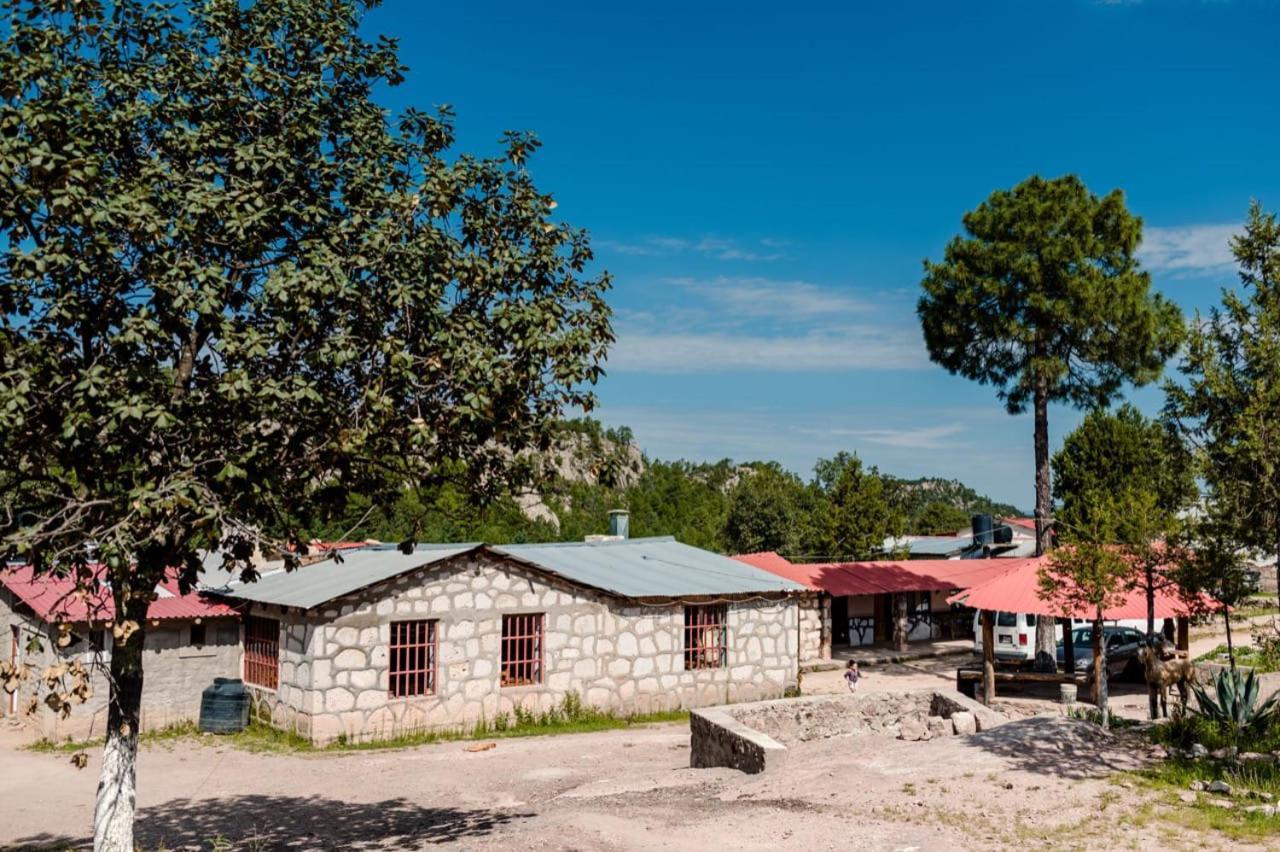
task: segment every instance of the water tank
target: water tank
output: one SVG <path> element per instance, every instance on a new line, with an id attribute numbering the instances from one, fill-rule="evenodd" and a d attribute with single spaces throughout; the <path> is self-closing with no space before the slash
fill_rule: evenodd
<path id="1" fill-rule="evenodd" d="M 985 546 L 993 543 L 993 522 L 992 517 L 988 514 L 977 514 L 972 516 L 971 521 L 973 540 L 974 545 Z"/>
<path id="2" fill-rule="evenodd" d="M 248 725 L 250 695 L 240 678 L 214 678 L 214 683 L 202 692 L 199 727 L 202 732 L 215 733 L 234 733 L 242 730 Z"/>

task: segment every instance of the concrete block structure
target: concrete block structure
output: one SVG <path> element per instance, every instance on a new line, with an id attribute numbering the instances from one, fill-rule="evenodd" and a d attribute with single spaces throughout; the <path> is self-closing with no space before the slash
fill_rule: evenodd
<path id="1" fill-rule="evenodd" d="M 85 599 L 75 594 L 74 582 L 65 578 L 37 576 L 26 565 L 0 568 L 0 635 L 5 643 L 3 651 L 10 661 L 30 666 L 35 677 L 26 679 L 15 693 L 0 692 L 0 717 L 14 718 L 35 728 L 41 736 L 56 740 L 101 737 L 105 732 L 113 607 L 106 592 Z M 239 613 L 224 603 L 179 593 L 175 584 L 162 583 L 149 609 L 144 638 L 144 683 L 141 712 L 141 729 L 150 730 L 198 719 L 201 693 L 217 677 L 237 677 L 241 662 L 241 629 Z M 47 667 L 76 659 L 90 670 L 92 695 L 84 704 L 73 704 L 70 715 L 65 719 L 45 706 L 36 680 Z M 71 643 L 58 647 L 59 622 L 71 625 Z M 33 698 L 37 699 L 35 714 L 26 712 Z"/>
<path id="2" fill-rule="evenodd" d="M 803 618 L 821 617 L 816 595 L 800 585 L 718 555 L 662 538 L 537 545 L 424 546 L 407 555 L 392 549 L 358 551 L 334 561 L 264 575 L 256 584 L 232 584 L 221 592 L 245 614 L 244 678 L 253 691 L 258 716 L 317 742 L 385 738 L 409 731 L 466 728 L 518 712 L 545 713 L 574 693 L 585 705 L 624 715 L 779 697 L 797 688 Z"/>

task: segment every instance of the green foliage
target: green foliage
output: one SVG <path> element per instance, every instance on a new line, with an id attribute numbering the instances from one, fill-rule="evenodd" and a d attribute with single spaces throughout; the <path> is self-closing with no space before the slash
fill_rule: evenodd
<path id="1" fill-rule="evenodd" d="M 342 506 L 352 491 L 378 503 L 399 499 L 384 483 L 457 481 L 458 494 L 499 495 L 526 472 L 523 448 L 543 446 L 565 407 L 590 409 L 610 332 L 606 277 L 584 273 L 592 257 L 586 235 L 552 219 L 553 199 L 534 185 L 526 165 L 539 143 L 527 134 L 509 133 L 501 156 L 483 159 L 455 152 L 452 113 L 408 110 L 396 120 L 372 97 L 375 88 L 403 80 L 393 41 L 360 37 L 362 4 L 353 0 L 184 3 L 178 9 L 132 0 L 79 4 L 69 13 L 33 0 L 5 0 L 8 27 L 0 54 L 0 247 L 0 468 L 12 477 L 0 499 L 0 548 L 48 564 L 82 559 L 84 542 L 95 542 L 124 615 L 138 615 L 164 566 L 181 566 L 184 586 L 196 579 L 199 550 L 222 541 L 242 560 L 264 526 L 298 542 L 311 511 Z"/>
<path id="2" fill-rule="evenodd" d="M 1184 380 L 1166 384 L 1166 414 L 1197 449 L 1198 464 L 1220 523 L 1230 526 L 1230 536 L 1241 545 L 1276 554 L 1280 527 L 1280 370 L 1280 223 L 1256 203 L 1251 205 L 1243 234 L 1233 239 L 1232 246 L 1239 269 L 1240 289 L 1222 289 L 1222 305 L 1193 320 L 1180 369 Z"/>
<path id="3" fill-rule="evenodd" d="M 999 190 L 963 218 L 965 234 L 949 241 L 941 264 L 925 260 L 924 292 L 917 307 L 930 357 L 953 373 L 993 386 L 1012 415 L 1033 408 L 1037 516 L 1051 516 L 1049 461 L 1048 405 L 1055 402 L 1087 408 L 1106 406 L 1127 382 L 1138 386 L 1155 380 L 1177 345 L 1183 325 L 1177 306 L 1151 290 L 1149 275 L 1141 270 L 1135 255 L 1141 236 L 1142 221 L 1128 212 L 1119 189 L 1100 198 L 1090 193 L 1078 177 L 1070 175 L 1050 181 L 1034 175 L 1010 190 Z M 1037 646 L 1045 653 L 1048 632 L 1039 628 Z M 1046 530 L 1040 546 L 1048 547 Z"/>
<path id="4" fill-rule="evenodd" d="M 814 544 L 818 553 L 828 560 L 870 559 L 882 556 L 885 538 L 900 536 L 904 529 L 904 518 L 889 502 L 883 480 L 875 468 L 865 469 L 857 455 L 841 452 L 831 459 L 820 459 L 815 468 L 814 486 L 824 499 L 818 503 L 813 520 Z"/>
<path id="5" fill-rule="evenodd" d="M 729 504 L 724 526 L 723 545 L 727 552 L 742 553 L 769 551 L 795 555 L 804 552 L 813 493 L 799 478 L 775 463 L 752 464 L 752 472 L 744 474 L 728 495 Z"/>
<path id="6" fill-rule="evenodd" d="M 1139 385 L 1156 379 L 1178 340 L 1182 318 L 1176 306 L 1150 289 L 1149 275 L 1141 270 L 1134 254 L 1140 241 L 1142 221 L 1128 212 L 1119 189 L 1099 198 L 1071 175 L 1056 179 L 1030 178 L 1010 190 L 999 190 L 963 218 L 965 234 L 948 242 L 942 263 L 925 262 L 924 292 L 918 310 L 931 357 L 950 371 L 995 387 L 1011 414 L 1024 411 L 1039 387 L 1049 400 L 1090 408 L 1107 404 L 1128 381 Z"/>
<path id="7" fill-rule="evenodd" d="M 1101 522 L 1090 516 L 1092 507 L 1099 505 L 1099 495 L 1118 495 L 1126 491 L 1154 495 L 1153 507 L 1171 515 L 1186 506 L 1197 493 L 1190 454 L 1178 438 L 1164 425 L 1147 419 L 1133 406 L 1125 404 L 1114 412 L 1098 410 L 1087 415 L 1081 425 L 1067 436 L 1062 447 L 1053 459 L 1053 492 L 1059 506 L 1054 518 L 1064 539 L 1069 539 L 1075 529 L 1087 530 Z"/>
<path id="8" fill-rule="evenodd" d="M 1238 742 L 1239 733 L 1247 731 L 1261 731 L 1276 723 L 1277 715 L 1280 710 L 1280 696 L 1274 695 L 1259 703 L 1259 684 L 1255 672 L 1250 669 L 1246 675 L 1235 669 L 1221 669 L 1215 679 L 1213 696 L 1199 683 L 1193 686 L 1198 706 L 1193 712 L 1235 734 L 1235 741 Z"/>

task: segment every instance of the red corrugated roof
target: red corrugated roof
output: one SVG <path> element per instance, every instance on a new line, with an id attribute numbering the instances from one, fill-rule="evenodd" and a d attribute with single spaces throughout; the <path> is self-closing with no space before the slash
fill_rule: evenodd
<path id="1" fill-rule="evenodd" d="M 1091 619 L 1096 615 L 1088 607 L 1068 613 L 1064 604 L 1058 600 L 1046 601 L 1041 599 L 1038 573 L 1041 565 L 1048 557 L 1035 557 L 1026 559 L 1004 560 L 1015 564 L 1010 571 L 972 587 L 950 598 L 949 602 L 962 604 L 978 609 L 1009 612 L 1032 613 L 1045 616 Z M 1127 595 L 1121 605 L 1105 610 L 1104 616 L 1106 620 L 1146 619 L 1146 598 L 1143 589 L 1135 589 Z M 1199 611 L 1208 607 L 1191 608 L 1170 589 L 1157 590 L 1155 598 L 1155 617 L 1159 619 L 1190 615 L 1192 609 Z"/>
<path id="2" fill-rule="evenodd" d="M 36 575 L 32 567 L 23 565 L 0 568 L 0 583 L 46 621 L 77 622 L 114 620 L 114 604 L 109 589 L 101 583 L 95 583 L 92 591 L 79 595 L 74 578 L 46 574 Z M 174 577 L 169 576 L 157 586 L 157 597 L 148 607 L 148 618 L 162 620 L 237 616 L 235 608 L 196 593 L 181 595 Z M 101 566 L 91 566 L 90 571 L 98 578 L 103 574 Z"/>
<path id="3" fill-rule="evenodd" d="M 877 561 L 826 563 L 792 563 L 773 552 L 740 555 L 733 558 L 804 585 L 811 589 L 841 596 L 878 594 L 913 591 L 948 591 L 967 588 L 984 582 L 1009 570 L 1017 560 L 1005 559 Z"/>

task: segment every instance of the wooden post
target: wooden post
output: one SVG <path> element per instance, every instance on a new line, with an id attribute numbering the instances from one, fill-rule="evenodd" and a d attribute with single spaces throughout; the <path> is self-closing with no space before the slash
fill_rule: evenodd
<path id="1" fill-rule="evenodd" d="M 1189 652 L 1189 617 L 1183 616 L 1177 617 L 1177 632 L 1176 647 L 1178 651 Z"/>
<path id="2" fill-rule="evenodd" d="M 984 609 L 981 614 L 983 642 L 983 703 L 989 706 L 993 703 L 995 696 L 994 612 Z"/>
<path id="3" fill-rule="evenodd" d="M 905 593 L 894 593 L 893 598 L 893 644 L 894 650 L 900 653 L 908 650 L 908 630 L 907 601 Z"/>
<path id="4" fill-rule="evenodd" d="M 1074 677 L 1075 667 L 1075 650 L 1073 638 L 1073 622 L 1071 618 L 1064 618 L 1059 620 L 1063 631 L 1064 657 L 1064 669 L 1067 674 Z"/>

